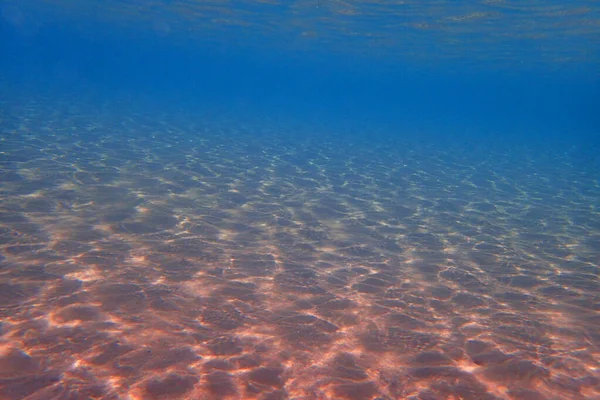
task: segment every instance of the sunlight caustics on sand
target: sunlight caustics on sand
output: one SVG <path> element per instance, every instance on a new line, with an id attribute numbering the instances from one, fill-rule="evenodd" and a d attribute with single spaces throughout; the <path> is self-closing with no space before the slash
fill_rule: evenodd
<path id="1" fill-rule="evenodd" d="M 558 154 L 552 163 L 526 149 L 483 149 L 478 155 L 453 146 L 413 141 L 394 144 L 354 145 L 343 140 L 288 139 L 271 126 L 245 128 L 227 120 L 201 124 L 149 122 L 136 117 L 80 115 L 76 118 L 55 118 L 50 104 L 18 105 L 4 120 L 0 164 L 0 398 L 203 399 L 600 399 L 600 216 L 598 179 L 581 172 Z M 262 135 L 245 135 L 244 129 L 267 132 Z"/>

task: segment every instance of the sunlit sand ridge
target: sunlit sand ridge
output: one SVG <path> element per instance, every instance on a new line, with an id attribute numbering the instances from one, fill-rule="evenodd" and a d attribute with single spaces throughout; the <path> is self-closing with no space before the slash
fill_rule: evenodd
<path id="1" fill-rule="evenodd" d="M 11 119 L 4 119 L 0 183 L 0 317 L 0 391 L 2 398 L 55 399 L 101 398 L 114 399 L 579 399 L 600 397 L 600 284 L 599 277 L 600 225 L 598 178 L 580 173 L 563 157 L 551 166 L 509 150 L 493 149 L 479 155 L 449 144 L 407 142 L 355 145 L 334 139 L 321 141 L 276 134 L 286 127 L 252 126 L 263 135 L 252 135 L 233 122 L 176 123 L 104 116 L 104 120 L 82 113 L 78 119 L 53 119 L 50 105 L 34 104 L 12 110 Z"/>

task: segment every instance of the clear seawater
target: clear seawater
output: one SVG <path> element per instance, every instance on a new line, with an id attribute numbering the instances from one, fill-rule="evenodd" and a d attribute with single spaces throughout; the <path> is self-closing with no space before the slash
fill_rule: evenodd
<path id="1" fill-rule="evenodd" d="M 559 1 L 209 0 L 1 0 L 0 5 L 0 399 L 346 399 L 475 400 L 600 399 L 600 2 L 588 0 Z"/>

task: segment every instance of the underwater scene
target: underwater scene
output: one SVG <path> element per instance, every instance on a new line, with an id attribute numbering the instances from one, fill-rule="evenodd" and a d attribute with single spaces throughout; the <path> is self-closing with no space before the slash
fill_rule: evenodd
<path id="1" fill-rule="evenodd" d="M 533 400 L 600 399 L 600 3 L 596 1 L 440 0 L 0 0 L 0 400 L 98 399 L 417 400 Z"/>

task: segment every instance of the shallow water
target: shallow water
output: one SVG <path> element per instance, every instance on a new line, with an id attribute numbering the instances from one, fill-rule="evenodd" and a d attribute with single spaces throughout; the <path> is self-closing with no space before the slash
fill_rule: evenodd
<path id="1" fill-rule="evenodd" d="M 0 5 L 0 399 L 182 399 L 529 400 L 600 399 L 600 76 L 600 9 L 594 1 L 395 1 L 136 1 L 4 0 Z"/>
<path id="2" fill-rule="evenodd" d="M 1 329 L 0 386 L 3 398 L 95 398 L 420 399 L 579 399 L 600 397 L 600 278 L 600 223 L 598 171 L 581 162 L 582 156 L 549 145 L 535 148 L 487 142 L 465 144 L 414 138 L 348 139 L 348 135 L 325 137 L 320 126 L 299 126 L 278 122 L 237 121 L 214 113 L 212 119 L 182 115 L 176 118 L 109 111 L 100 114 L 80 103 L 63 105 L 31 99 L 3 104 L 0 236 L 2 260 L 0 296 Z M 296 135 L 285 134 L 292 125 Z"/>

